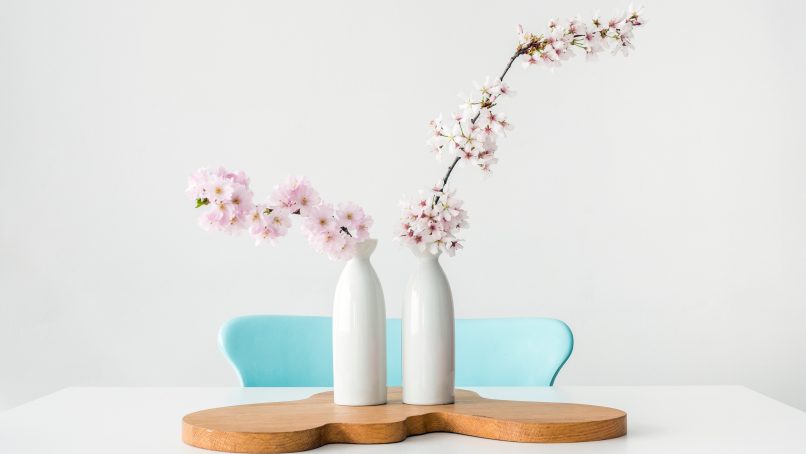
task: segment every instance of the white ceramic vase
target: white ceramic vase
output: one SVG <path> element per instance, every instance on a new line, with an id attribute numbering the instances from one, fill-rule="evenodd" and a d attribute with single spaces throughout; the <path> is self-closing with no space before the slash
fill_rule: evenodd
<path id="1" fill-rule="evenodd" d="M 418 261 L 417 266 L 408 283 L 403 308 L 402 332 L 403 374 L 403 402 L 407 404 L 422 405 L 436 405 L 454 402 L 455 359 L 454 342 L 454 316 L 452 294 L 448 280 L 439 262 L 439 254 L 432 254 L 414 249 Z"/>
<path id="2" fill-rule="evenodd" d="M 333 315 L 333 350 L 334 400 L 335 404 L 355 406 L 386 404 L 386 318 L 383 291 L 376 273 L 370 262 L 370 257 L 377 244 L 377 240 L 370 239 L 358 244 L 356 256 L 347 262 L 339 278 L 335 293 Z"/>

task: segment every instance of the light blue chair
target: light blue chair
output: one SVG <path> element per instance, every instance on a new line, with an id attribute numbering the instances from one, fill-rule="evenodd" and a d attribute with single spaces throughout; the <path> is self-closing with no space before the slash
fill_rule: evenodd
<path id="1" fill-rule="evenodd" d="M 551 386 L 573 350 L 573 335 L 568 326 L 560 320 L 541 318 L 503 318 L 499 319 L 456 319 L 456 386 Z M 332 329 L 330 317 L 258 315 L 239 317 L 227 322 L 219 331 L 219 344 L 223 352 L 235 368 L 244 387 L 332 387 Z M 401 386 L 402 376 L 401 319 L 389 319 L 387 323 L 387 379 L 389 386 Z"/>

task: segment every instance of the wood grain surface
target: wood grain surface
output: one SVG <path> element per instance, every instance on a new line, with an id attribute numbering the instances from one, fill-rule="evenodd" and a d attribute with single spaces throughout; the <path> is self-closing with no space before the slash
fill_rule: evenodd
<path id="1" fill-rule="evenodd" d="M 183 418 L 182 440 L 190 445 L 211 450 L 244 453 L 279 453 L 304 451 L 333 443 L 349 443 L 366 444 L 399 442 L 410 436 L 433 432 L 446 432 L 506 441 L 541 443 L 558 443 L 602 440 L 625 435 L 627 430 L 626 413 L 617 409 L 579 404 L 495 400 L 483 398 L 471 391 L 456 390 L 456 403 L 447 405 L 423 406 L 401 404 L 401 388 L 388 388 L 388 405 L 353 407 L 334 405 L 332 392 L 320 393 L 303 400 L 245 405 L 209 409 L 189 414 Z"/>

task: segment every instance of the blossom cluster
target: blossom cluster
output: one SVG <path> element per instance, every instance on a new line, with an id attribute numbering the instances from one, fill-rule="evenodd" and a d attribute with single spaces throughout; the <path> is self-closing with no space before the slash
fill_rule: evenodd
<path id="1" fill-rule="evenodd" d="M 632 42 L 634 29 L 645 24 L 645 20 L 642 16 L 640 10 L 635 9 L 631 6 L 627 12 L 613 17 L 606 21 L 598 16 L 587 22 L 578 17 L 572 18 L 562 24 L 559 20 L 551 20 L 548 25 L 548 32 L 544 35 L 536 35 L 524 31 L 522 26 L 518 25 L 517 29 L 519 40 L 516 50 L 518 54 L 523 56 L 522 63 L 524 67 L 540 64 L 552 67 L 559 66 L 561 61 L 567 60 L 573 56 L 575 48 L 582 49 L 587 57 L 594 57 L 599 53 L 612 47 L 612 54 L 621 53 L 626 56 L 633 47 Z"/>
<path id="2" fill-rule="evenodd" d="M 266 203 L 254 203 L 248 177 L 242 172 L 230 172 L 223 168 L 213 169 L 202 168 L 190 175 L 187 195 L 196 201 L 196 207 L 208 207 L 199 219 L 200 226 L 206 230 L 233 233 L 248 231 L 258 244 L 264 243 L 275 244 L 276 240 L 286 234 L 292 225 L 292 215 L 298 215 L 302 221 L 302 230 L 307 235 L 309 243 L 316 251 L 327 255 L 332 259 L 346 260 L 354 256 L 357 244 L 369 238 L 369 230 L 373 221 L 360 206 L 353 203 L 343 203 L 336 207 L 324 201 L 304 177 L 290 177 L 275 188 Z"/>
<path id="3" fill-rule="evenodd" d="M 462 207 L 463 202 L 454 196 L 455 191 L 436 185 L 431 191 L 421 194 L 420 198 L 410 203 L 403 203 L 401 221 L 398 233 L 397 239 L 406 245 L 432 254 L 445 252 L 452 256 L 463 247 L 457 235 L 460 230 L 468 226 L 467 213 Z"/>
<path id="4" fill-rule="evenodd" d="M 452 157 L 461 164 L 469 163 L 478 166 L 485 174 L 489 174 L 492 167 L 498 160 L 495 156 L 497 148 L 497 138 L 512 128 L 504 113 L 493 113 L 491 109 L 501 97 L 514 94 L 507 84 L 498 79 L 492 80 L 488 77 L 484 84 L 475 86 L 480 93 L 480 98 L 475 101 L 473 96 L 463 97 L 464 101 L 460 106 L 460 111 L 452 115 L 452 124 L 445 124 L 441 115 L 429 123 L 432 135 L 428 142 L 439 161 L 446 154 Z"/>
<path id="5" fill-rule="evenodd" d="M 236 233 L 244 228 L 250 212 L 253 208 L 253 193 L 250 187 L 250 181 L 244 172 L 230 172 L 221 167 L 214 170 L 202 168 L 190 175 L 186 192 L 188 196 L 196 200 L 196 207 L 208 206 L 209 208 L 199 218 L 200 225 L 206 229 Z"/>

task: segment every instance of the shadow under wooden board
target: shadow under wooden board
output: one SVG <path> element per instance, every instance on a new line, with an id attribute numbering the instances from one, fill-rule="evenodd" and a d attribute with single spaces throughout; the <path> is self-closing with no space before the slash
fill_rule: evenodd
<path id="1" fill-rule="evenodd" d="M 446 432 L 506 441 L 538 443 L 559 443 L 603 440 L 625 435 L 627 431 L 626 413 L 620 410 L 604 407 L 579 404 L 497 400 L 483 398 L 471 391 L 456 390 L 455 404 L 427 406 L 401 404 L 401 388 L 388 388 L 388 405 L 356 407 L 334 405 L 332 392 L 318 393 L 304 400 L 244 405 L 210 409 L 188 414 L 183 419 L 182 439 L 189 445 L 216 451 L 247 453 L 283 453 L 304 451 L 334 443 L 374 444 L 400 442 L 409 436 L 435 432 Z"/>

